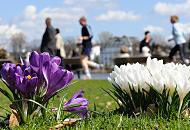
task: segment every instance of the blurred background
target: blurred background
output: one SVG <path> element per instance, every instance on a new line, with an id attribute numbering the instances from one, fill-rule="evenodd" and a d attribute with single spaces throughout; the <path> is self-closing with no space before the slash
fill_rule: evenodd
<path id="1" fill-rule="evenodd" d="M 4 1 L 1 1 L 0 8 L 0 58 L 4 59 L 8 58 L 17 63 L 20 57 L 27 58 L 27 53 L 33 50 L 39 50 L 43 33 L 45 29 L 44 21 L 46 17 L 52 17 L 52 23 L 55 28 L 59 28 L 65 44 L 64 47 L 66 51 L 66 58 L 72 58 L 75 52 L 80 52 L 80 48 L 77 44 L 77 39 L 81 34 L 81 28 L 77 20 L 82 16 L 86 16 L 92 28 L 94 36 L 93 41 L 93 46 L 91 55 L 91 59 L 99 63 L 104 64 L 105 68 L 103 72 L 107 77 L 107 72 L 112 69 L 115 64 L 114 62 L 114 58 L 119 57 L 130 57 L 139 56 L 139 45 L 144 36 L 144 31 L 150 31 L 152 40 L 153 39 L 156 46 L 154 52 L 155 55 L 168 56 L 170 50 L 175 44 L 172 42 L 168 42 L 168 40 L 171 36 L 171 32 L 170 15 L 178 15 L 183 27 L 186 31 L 186 38 L 187 42 L 186 47 L 186 53 L 189 54 L 190 22 L 189 15 L 190 17 L 190 0 L 135 0 L 31 0 L 21 0 L 17 1 L 8 0 Z"/>

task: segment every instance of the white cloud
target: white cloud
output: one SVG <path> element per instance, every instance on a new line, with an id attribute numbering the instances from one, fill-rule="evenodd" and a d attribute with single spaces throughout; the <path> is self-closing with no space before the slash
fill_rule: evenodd
<path id="1" fill-rule="evenodd" d="M 0 16 L 0 24 L 1 24 L 3 20 Z"/>
<path id="2" fill-rule="evenodd" d="M 155 12 L 156 12 L 163 15 L 173 15 L 175 14 L 180 15 L 178 14 L 190 15 L 190 10 L 189 12 L 190 8 L 190 0 L 186 0 L 185 2 L 181 3 L 173 3 L 159 2 L 156 4 L 154 8 Z"/>
<path id="3" fill-rule="evenodd" d="M 120 11 L 121 10 L 113 11 L 111 10 L 107 12 L 104 14 L 102 14 L 94 18 L 98 21 L 134 21 L 139 19 L 140 17 L 139 15 L 134 13 L 135 12 Z"/>
<path id="4" fill-rule="evenodd" d="M 18 26 L 20 28 L 24 31 L 28 39 L 31 40 L 35 38 L 40 38 L 44 31 L 45 25 L 44 26 L 44 21 L 46 17 L 51 17 L 52 19 L 53 25 L 62 29 L 62 28 L 65 30 L 74 30 L 71 28 L 75 27 L 76 23 L 78 24 L 78 22 L 77 22 L 80 16 L 85 15 L 86 15 L 86 11 L 82 8 L 76 7 L 71 7 L 69 8 L 65 7 L 61 8 L 61 7 L 50 8 L 50 7 L 42 9 L 43 10 L 37 10 L 37 8 L 33 5 L 29 5 L 23 10 L 22 14 L 15 19 L 15 22 Z"/>
<path id="5" fill-rule="evenodd" d="M 37 10 L 35 6 L 31 5 L 28 5 L 23 12 L 24 18 L 27 19 L 32 20 L 36 18 L 36 14 Z"/>
<path id="6" fill-rule="evenodd" d="M 117 6 L 117 0 L 79 0 L 81 1 L 77 0 L 64 0 L 64 4 L 72 6 L 77 6 L 90 9 L 101 8 L 106 8 L 111 9 Z"/>
<path id="7" fill-rule="evenodd" d="M 75 35 L 77 35 L 76 32 L 80 33 L 78 22 L 79 17 L 83 16 L 82 15 L 95 17 L 97 19 L 95 20 L 104 21 L 108 21 L 113 20 L 120 21 L 137 20 L 141 17 L 134 12 L 130 12 L 117 10 L 118 6 L 118 0 L 80 0 L 82 1 L 76 0 L 64 0 L 63 3 L 55 7 L 51 7 L 51 6 L 40 9 L 36 8 L 38 7 L 34 5 L 27 5 L 20 14 L 21 15 L 17 16 L 10 22 L 14 24 L 15 25 L 7 25 L 11 28 L 13 28 L 12 26 L 18 30 L 21 30 L 26 36 L 27 40 L 40 39 L 41 39 L 42 36 L 45 29 L 45 26 L 44 21 L 46 17 L 51 17 L 54 27 L 59 27 L 64 36 Z M 108 12 L 100 15 L 96 17 L 94 15 L 101 12 Z M 1 18 L 0 20 L 0 25 L 1 23 Z"/>
<path id="8" fill-rule="evenodd" d="M 185 23 L 187 24 L 181 24 L 184 31 L 184 32 L 189 33 L 190 33 L 190 23 Z"/>
<path id="9" fill-rule="evenodd" d="M 74 4 L 74 0 L 64 0 L 64 3 L 70 5 Z"/>
<path id="10" fill-rule="evenodd" d="M 52 17 L 50 18 L 57 20 L 61 20 L 61 19 L 65 21 L 61 21 L 64 23 L 65 22 L 72 22 L 78 20 L 78 19 L 81 15 L 85 15 L 85 10 L 81 8 L 72 8 L 68 9 L 60 8 L 46 8 L 44 9 L 38 14 L 39 16 L 44 18 L 48 17 Z"/>
<path id="11" fill-rule="evenodd" d="M 9 43 L 11 42 L 11 37 L 18 33 L 22 33 L 22 30 L 18 28 L 18 26 L 14 24 L 13 25 L 5 24 L 3 22 L 1 23 L 0 24 L 0 47 L 2 47 L 8 50 L 10 49 Z M 2 18 L 1 20 L 3 21 Z"/>
<path id="12" fill-rule="evenodd" d="M 147 31 L 149 31 L 153 33 L 159 33 L 164 32 L 164 29 L 161 27 L 150 25 L 149 25 L 142 30 Z"/>
<path id="13" fill-rule="evenodd" d="M 22 32 L 21 28 L 20 30 L 16 25 L 1 24 L 0 25 L 0 37 L 2 38 L 6 38 L 4 39 L 9 38 L 15 34 Z"/>

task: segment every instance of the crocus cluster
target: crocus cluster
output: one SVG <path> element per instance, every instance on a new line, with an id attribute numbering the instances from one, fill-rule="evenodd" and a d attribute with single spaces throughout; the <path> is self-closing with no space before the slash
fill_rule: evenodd
<path id="1" fill-rule="evenodd" d="M 48 54 L 50 53 L 42 53 L 40 54 L 34 51 L 30 54 L 29 62 L 22 63 L 20 64 L 4 63 L 2 67 L 1 73 L 2 79 L 5 83 L 12 93 L 13 94 L 10 94 L 1 88 L 1 92 L 8 97 L 17 111 L 22 121 L 25 122 L 30 116 L 31 115 L 36 115 L 33 113 L 40 109 L 39 108 L 39 104 L 44 105 L 42 106 L 47 105 L 48 102 L 50 98 L 51 98 L 61 90 L 65 88 L 71 81 L 73 78 L 73 73 L 64 69 L 64 68 L 60 66 L 61 60 L 59 57 L 53 57 Z"/>
<path id="2" fill-rule="evenodd" d="M 113 85 L 114 86 L 118 86 L 123 90 L 125 90 L 129 95 L 133 95 L 131 93 L 131 89 L 135 90 L 136 92 L 140 91 L 145 93 L 149 92 L 151 88 L 160 94 L 162 94 L 165 89 L 169 94 L 169 98 L 170 96 L 171 98 L 176 90 L 179 97 L 180 103 L 179 108 L 180 110 L 184 99 L 186 96 L 190 91 L 190 67 L 185 65 L 179 64 L 169 63 L 165 64 L 164 65 L 163 60 L 151 59 L 150 56 L 147 60 L 147 61 L 146 65 L 138 64 L 140 63 L 123 65 L 119 67 L 117 66 L 114 67 L 114 71 L 111 73 L 109 78 L 108 79 Z M 146 92 L 145 91 L 141 90 L 146 90 Z"/>

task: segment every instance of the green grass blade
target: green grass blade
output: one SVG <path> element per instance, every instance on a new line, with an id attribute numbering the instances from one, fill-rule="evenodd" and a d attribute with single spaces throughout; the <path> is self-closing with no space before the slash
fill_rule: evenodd
<path id="1" fill-rule="evenodd" d="M 1 88 L 0 87 L 0 92 L 5 96 L 12 102 L 14 101 L 13 97 L 12 96 L 8 91 L 4 90 Z"/>
<path id="2" fill-rule="evenodd" d="M 63 102 L 66 95 L 66 93 L 61 99 L 57 113 L 56 119 L 57 121 L 60 120 L 62 111 L 63 107 L 62 109 L 63 105 Z"/>

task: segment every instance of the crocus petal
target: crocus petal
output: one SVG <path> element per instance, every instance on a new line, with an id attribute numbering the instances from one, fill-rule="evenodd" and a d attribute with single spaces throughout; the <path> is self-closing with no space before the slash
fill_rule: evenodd
<path id="1" fill-rule="evenodd" d="M 47 91 L 45 95 L 45 100 L 47 100 L 58 91 L 61 89 L 62 89 L 72 80 L 74 76 L 73 77 L 73 73 L 63 69 L 64 68 L 59 67 L 55 62 L 46 62 L 44 65 L 43 69 L 41 70 L 43 70 L 43 74 L 46 81 L 47 89 Z"/>
<path id="2" fill-rule="evenodd" d="M 50 57 L 49 53 L 46 52 L 39 54 L 35 51 L 33 52 L 32 52 L 29 58 L 29 61 L 30 65 L 34 71 L 39 72 L 37 71 L 42 71 L 43 64 L 49 61 L 50 61 L 51 58 Z"/>
<path id="3" fill-rule="evenodd" d="M 84 98 L 78 98 L 74 99 L 71 99 L 69 103 L 69 101 L 66 103 L 65 103 L 64 107 L 68 107 L 72 105 L 79 105 L 79 106 L 71 108 L 68 109 L 71 111 L 76 111 L 77 109 L 77 111 L 85 108 L 86 109 L 88 105 L 88 100 Z"/>
<path id="4" fill-rule="evenodd" d="M 37 77 L 33 77 L 30 79 L 29 79 L 25 76 L 26 77 L 19 76 L 21 75 L 16 75 L 17 86 L 18 86 L 17 88 L 22 94 L 25 98 L 27 98 L 31 95 L 34 95 L 35 92 L 37 87 L 38 79 Z"/>
<path id="5" fill-rule="evenodd" d="M 15 67 L 17 66 L 14 64 L 8 63 L 4 63 L 2 66 L 1 72 L 1 76 L 2 76 L 4 80 L 8 80 L 8 78 L 10 74 L 10 69 L 14 68 Z"/>
<path id="6" fill-rule="evenodd" d="M 28 85 L 27 87 L 28 93 L 32 92 L 30 93 L 34 93 L 37 87 L 38 79 L 37 77 L 33 77 L 29 80 L 28 81 Z"/>
<path id="7" fill-rule="evenodd" d="M 78 113 L 76 114 L 80 116 L 82 116 L 80 117 L 85 118 L 87 115 L 88 104 L 88 100 L 85 98 L 83 96 L 84 91 L 80 90 L 79 92 L 76 92 L 70 100 L 64 104 L 64 109 L 68 112 Z"/>
<path id="8" fill-rule="evenodd" d="M 70 82 L 73 78 L 73 73 L 66 70 L 60 69 L 59 69 L 52 75 L 51 79 L 52 83 L 51 81 L 50 86 L 53 86 L 51 87 L 49 87 L 51 91 L 54 91 L 52 92 L 56 91 L 56 89 L 58 90 L 63 87 L 69 84 Z M 52 87 L 54 86 L 56 86 L 56 87 Z"/>
<path id="9" fill-rule="evenodd" d="M 40 54 L 40 56 L 39 60 L 40 64 L 39 67 L 42 68 L 44 64 L 45 63 L 51 60 L 51 58 L 49 54 L 50 53 L 44 52 Z"/>
<path id="10" fill-rule="evenodd" d="M 56 56 L 52 58 L 51 61 L 57 63 L 55 64 L 60 65 L 61 61 L 61 58 L 60 58 Z"/>
<path id="11" fill-rule="evenodd" d="M 46 81 L 47 86 L 49 86 L 51 82 L 51 78 L 53 73 L 55 73 L 58 69 L 59 66 L 55 63 L 50 62 L 46 62 L 43 67 L 42 70 L 44 77 Z"/>
<path id="12" fill-rule="evenodd" d="M 84 92 L 85 91 L 81 90 L 77 92 L 73 95 L 73 96 L 65 105 L 69 104 L 73 101 L 71 100 L 78 98 L 82 98 L 84 96 Z"/>
<path id="13" fill-rule="evenodd" d="M 5 63 L 5 65 L 4 63 L 1 70 L 1 74 L 2 78 L 7 84 L 10 90 L 13 92 L 15 91 L 16 88 L 17 90 L 15 75 L 15 73 L 18 73 L 16 72 L 20 73 L 19 67 L 18 67 L 14 64 L 9 63 Z"/>
<path id="14" fill-rule="evenodd" d="M 72 99 L 73 98 L 80 98 L 84 96 L 84 92 L 85 91 L 81 90 L 77 92 L 73 95 Z"/>
<path id="15" fill-rule="evenodd" d="M 39 54 L 35 51 L 33 51 L 30 56 L 29 59 L 29 63 L 34 70 L 37 71 L 38 71 L 39 67 L 39 66 L 40 62 L 39 64 L 40 60 L 39 62 L 40 58 Z"/>

